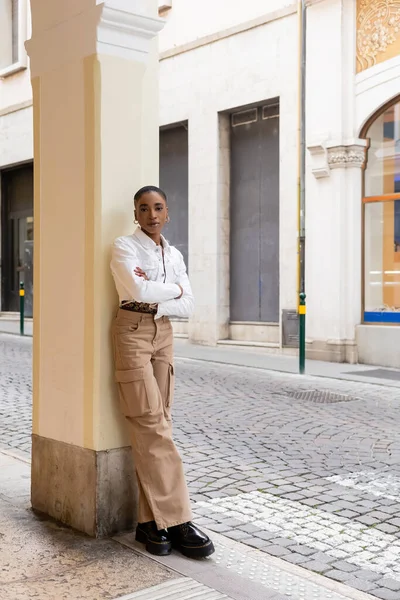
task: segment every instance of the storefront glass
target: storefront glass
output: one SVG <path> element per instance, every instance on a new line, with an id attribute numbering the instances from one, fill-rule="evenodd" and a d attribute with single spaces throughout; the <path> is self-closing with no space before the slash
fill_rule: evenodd
<path id="1" fill-rule="evenodd" d="M 364 220 L 364 323 L 400 323 L 400 101 L 388 108 L 373 121 L 366 134 L 369 139 L 368 161 L 365 173 Z"/>

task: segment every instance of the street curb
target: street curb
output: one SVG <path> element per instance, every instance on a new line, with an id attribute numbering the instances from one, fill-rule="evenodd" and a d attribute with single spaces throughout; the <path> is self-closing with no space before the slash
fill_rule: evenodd
<path id="1" fill-rule="evenodd" d="M 194 598 L 198 600 L 232 600 L 231 598 L 197 582 L 190 578 L 185 577 L 168 581 L 164 583 L 129 594 L 114 600 L 163 600 L 167 598 L 175 600 L 190 600 Z"/>
<path id="2" fill-rule="evenodd" d="M 389 380 L 381 381 L 383 382 L 377 381 L 371 378 L 365 379 L 358 378 L 354 379 L 337 375 L 325 375 L 311 374 L 306 372 L 301 375 L 297 373 L 271 367 L 265 367 L 242 365 L 228 362 L 202 358 L 193 358 L 175 354 L 175 358 L 184 361 L 206 363 L 216 366 L 221 365 L 233 368 L 245 369 L 259 371 L 276 373 L 296 377 L 304 377 L 315 378 L 321 380 L 341 381 L 342 382 L 357 383 L 367 385 L 373 385 L 379 387 L 384 387 L 399 388 L 399 384 L 394 383 Z"/>
<path id="3" fill-rule="evenodd" d="M 240 542 L 226 537 L 204 528 L 205 533 L 214 540 L 215 546 L 222 545 L 231 549 L 239 550 L 246 558 L 253 559 L 286 573 L 290 576 L 294 576 L 300 579 L 305 580 L 317 586 L 328 593 L 335 593 L 340 595 L 349 600 L 378 600 L 376 596 L 371 595 L 319 574 L 288 562 L 280 558 L 270 555 L 265 551 L 260 551 Z M 126 535 L 122 534 L 112 538 L 117 542 L 132 549 L 134 551 L 146 556 L 181 575 L 193 578 L 202 583 L 207 583 L 201 580 L 201 572 L 189 570 L 187 559 L 183 557 L 174 555 L 174 566 L 169 565 L 169 557 L 157 557 L 150 555 L 137 544 L 126 540 Z M 224 567 L 217 565 L 213 565 L 213 569 L 223 569 Z M 266 588 L 266 594 L 268 591 L 277 593 L 277 590 Z M 220 589 L 220 593 L 225 593 L 229 595 L 228 591 Z M 245 582 L 248 579 L 243 578 Z"/>
<path id="4" fill-rule="evenodd" d="M 0 444 L 0 454 L 2 454 L 10 457 L 30 465 L 31 463 L 31 459 L 29 454 L 21 451 L 16 450 L 10 451 L 2 446 Z"/>
<path id="5" fill-rule="evenodd" d="M 18 333 L 8 331 L 4 331 L 0 329 L 0 335 L 5 335 L 17 337 L 21 339 L 26 338 L 33 338 L 33 334 L 26 333 L 22 336 Z"/>

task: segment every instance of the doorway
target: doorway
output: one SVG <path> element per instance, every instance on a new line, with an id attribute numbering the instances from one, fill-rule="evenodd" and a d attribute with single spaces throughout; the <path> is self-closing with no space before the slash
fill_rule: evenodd
<path id="1" fill-rule="evenodd" d="M 279 101 L 274 101 L 267 105 L 240 111 L 231 115 L 231 172 L 230 195 L 230 322 L 253 322 L 277 324 L 279 320 Z"/>
<path id="2" fill-rule="evenodd" d="M 1 217 L 2 261 L 1 279 L 2 301 L 2 311 L 9 312 L 19 312 L 19 294 L 20 282 L 24 283 L 25 289 L 25 317 L 32 317 L 33 311 L 33 226 L 34 222 L 33 213 L 33 163 L 12 169 L 2 170 L 1 175 Z"/>
<path id="3" fill-rule="evenodd" d="M 185 263 L 188 268 L 188 170 L 188 126 L 186 124 L 160 130 L 160 187 L 167 193 L 169 210 L 171 221 L 165 228 L 165 236 L 171 244 L 178 248 L 184 257 Z"/>

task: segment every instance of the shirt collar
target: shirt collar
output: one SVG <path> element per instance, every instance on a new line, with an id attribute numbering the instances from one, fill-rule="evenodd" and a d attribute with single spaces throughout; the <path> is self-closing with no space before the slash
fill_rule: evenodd
<path id="1" fill-rule="evenodd" d="M 149 250 L 154 250 L 157 248 L 157 244 L 147 235 L 142 231 L 140 227 L 138 227 L 133 234 L 133 237 L 135 237 L 143 247 Z M 161 241 L 165 252 L 170 253 L 170 245 L 163 235 L 161 235 Z"/>

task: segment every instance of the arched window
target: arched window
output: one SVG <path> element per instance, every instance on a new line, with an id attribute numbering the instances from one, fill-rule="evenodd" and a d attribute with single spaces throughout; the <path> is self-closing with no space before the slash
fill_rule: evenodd
<path id="1" fill-rule="evenodd" d="M 369 146 L 364 181 L 364 321 L 366 323 L 400 324 L 400 99 L 379 113 L 370 123 L 364 135 L 369 139 Z"/>

